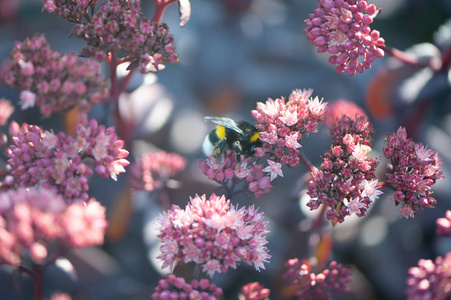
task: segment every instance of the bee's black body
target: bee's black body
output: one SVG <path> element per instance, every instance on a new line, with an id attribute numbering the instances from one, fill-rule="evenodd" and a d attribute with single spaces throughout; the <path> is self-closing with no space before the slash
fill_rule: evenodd
<path id="1" fill-rule="evenodd" d="M 208 134 L 203 143 L 203 151 L 206 156 L 216 155 L 217 156 L 228 150 L 234 151 L 237 155 L 237 159 L 239 160 L 240 155 L 249 156 L 253 154 L 255 147 L 259 147 L 262 146 L 257 129 L 252 125 L 247 122 L 243 121 L 237 123 L 233 120 L 228 118 L 205 117 L 205 120 L 219 124 L 216 128 Z"/>

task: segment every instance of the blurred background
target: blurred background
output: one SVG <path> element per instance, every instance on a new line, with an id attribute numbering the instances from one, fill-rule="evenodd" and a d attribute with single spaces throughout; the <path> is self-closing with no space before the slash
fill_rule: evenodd
<path id="1" fill-rule="evenodd" d="M 187 168 L 176 177 L 179 184 L 168 192 L 170 202 L 184 207 L 190 196 L 222 192 L 198 168 L 199 160 L 203 158 L 200 147 L 205 136 L 215 126 L 202 120 L 205 115 L 222 116 L 253 122 L 251 112 L 258 102 L 288 96 L 293 89 L 313 88 L 316 95 L 328 102 L 344 99 L 354 102 L 366 110 L 376 127 L 375 145 L 372 155 L 383 158 L 384 137 L 409 120 L 414 123 L 413 139 L 437 151 L 442 159 L 445 178 L 433 186 L 438 203 L 435 209 L 426 209 L 412 220 L 401 219 L 388 191 L 375 203 L 366 218 L 349 219 L 333 228 L 326 228 L 334 234 L 333 259 L 352 267 L 353 280 L 350 293 L 337 295 L 334 299 L 403 299 L 408 268 L 415 266 L 420 258 L 433 259 L 451 250 L 451 240 L 436 237 L 435 220 L 451 208 L 449 176 L 451 122 L 449 106 L 450 92 L 447 73 L 443 84 L 426 88 L 409 98 L 402 91 L 416 85 L 408 79 L 421 77 L 418 69 L 411 71 L 407 77 L 384 81 L 384 71 L 397 69 L 396 64 L 387 57 L 377 60 L 369 71 L 350 77 L 344 74 L 336 75 L 327 55 L 319 55 L 304 35 L 304 21 L 315 8 L 315 0 L 191 0 L 192 17 L 184 28 L 179 27 L 177 4 L 170 6 L 163 17 L 174 37 L 180 62 L 156 74 L 147 75 L 135 74 L 120 103 L 124 117 L 133 118 L 139 126 L 135 129 L 132 162 L 145 152 L 156 148 L 180 154 L 187 159 Z M 110 225 L 115 224 L 116 231 L 109 233 L 102 247 L 72 251 L 65 256 L 74 264 L 75 272 L 69 273 L 56 266 L 47 269 L 44 286 L 46 296 L 57 290 L 71 294 L 72 299 L 148 299 L 159 279 L 164 275 L 155 259 L 159 247 L 153 221 L 162 210 L 158 194 L 141 193 L 127 194 L 127 174 L 120 174 L 118 182 L 92 177 L 90 183 L 90 194 L 107 207 Z M 307 170 L 300 165 L 292 169 L 284 169 L 284 177 L 275 179 L 273 191 L 259 199 L 233 198 L 233 204 L 258 206 L 270 222 L 269 251 L 272 257 L 265 270 L 258 272 L 246 265 L 214 277 L 213 282 L 224 289 L 225 299 L 236 299 L 240 286 L 257 280 L 272 291 L 270 299 L 281 299 L 283 264 L 289 258 L 304 258 L 309 254 L 305 231 L 314 213 L 309 212 L 298 192 L 306 187 L 299 184 Z M 434 33 L 451 17 L 451 2 L 447 0 L 375 0 L 370 2 L 383 9 L 371 27 L 380 31 L 388 46 L 404 50 L 419 43 L 434 43 Z M 7 58 L 15 41 L 22 41 L 36 33 L 44 33 L 51 47 L 62 53 L 79 52 L 85 41 L 68 37 L 73 25 L 58 17 L 41 11 L 42 0 L 0 0 L 0 61 Z M 4 266 L 0 268 L 0 299 L 32 299 L 32 280 Z M 17 104 L 19 92 L 0 81 L 0 95 L 16 103 L 16 111 L 11 119 L 38 125 L 56 132 L 62 129 L 60 116 L 43 119 L 36 109 L 21 111 Z M 317 167 L 320 163 L 322 153 L 329 150 L 328 128 L 322 126 L 319 132 L 302 139 L 302 151 Z M 93 108 L 91 116 L 110 126 L 115 125 L 110 106 Z M 426 97 L 433 100 L 432 108 L 421 118 L 407 113 Z M 143 15 L 149 18 L 153 15 L 153 0 L 143 0 Z M 382 114 L 367 108 L 386 103 L 390 108 Z M 181 268 L 177 273 L 190 278 L 192 269 Z M 381 175 L 387 162 L 381 161 Z"/>

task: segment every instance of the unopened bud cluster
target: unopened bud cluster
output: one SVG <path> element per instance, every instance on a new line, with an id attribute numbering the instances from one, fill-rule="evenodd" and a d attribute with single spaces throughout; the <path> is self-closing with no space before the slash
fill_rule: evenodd
<path id="1" fill-rule="evenodd" d="M 325 299 L 332 299 L 332 295 L 342 291 L 346 291 L 349 289 L 348 285 L 351 280 L 350 268 L 346 267 L 339 263 L 333 261 L 322 271 L 316 274 L 313 272 L 309 263 L 305 261 L 301 261 L 297 259 L 290 259 L 285 265 L 286 271 L 283 276 L 284 280 L 287 281 L 288 286 L 294 286 L 297 299 L 312 299 L 316 300 Z"/>
<path id="2" fill-rule="evenodd" d="M 163 300 L 170 299 L 189 300 L 193 299 L 206 300 L 215 300 L 220 298 L 223 294 L 222 289 L 218 287 L 207 279 L 194 280 L 189 283 L 187 283 L 183 277 L 177 277 L 173 274 L 169 274 L 166 278 L 160 280 L 151 297 L 152 300 Z"/>
<path id="3" fill-rule="evenodd" d="M 379 160 L 367 156 L 371 150 L 372 142 L 373 127 L 366 116 L 362 115 L 358 115 L 353 119 L 346 115 L 337 120 L 336 125 L 331 128 L 330 133 L 333 140 L 330 151 L 326 152 L 323 157 L 323 162 L 319 170 L 316 169 L 312 174 L 313 179 L 309 182 L 308 193 L 311 198 L 307 205 L 311 210 L 315 210 L 322 204 L 329 207 L 326 216 L 333 224 L 343 222 L 345 217 L 354 213 L 359 216 L 364 216 L 370 205 L 381 193 L 376 189 L 377 182 L 375 172 Z"/>
<path id="4" fill-rule="evenodd" d="M 100 61 L 105 59 L 109 53 L 122 51 L 127 56 L 131 56 L 129 60 L 132 64 L 130 68 L 139 66 L 140 72 L 144 73 L 161 71 L 164 67 L 163 62 L 177 63 L 179 59 L 175 52 L 174 39 L 169 33 L 169 28 L 166 24 L 154 22 L 147 18 L 141 16 L 141 0 L 110 0 L 100 3 L 98 11 L 86 18 L 80 16 L 86 17 L 89 11 L 85 8 L 90 5 L 88 1 L 79 1 L 47 0 L 44 4 L 44 9 L 49 12 L 57 14 L 70 21 L 77 23 L 72 30 L 72 34 L 87 41 L 87 45 L 81 50 L 81 56 L 88 57 L 93 57 Z"/>
<path id="5" fill-rule="evenodd" d="M 22 110 L 37 105 L 44 116 L 49 116 L 55 112 L 65 111 L 76 106 L 81 111 L 86 112 L 94 105 L 98 104 L 102 101 L 105 90 L 103 86 L 103 77 L 99 72 L 101 67 L 93 58 L 83 61 L 77 58 L 76 54 L 59 54 L 56 50 L 52 50 L 43 35 L 36 34 L 33 38 L 20 42 L 16 42 L 10 56 L 11 60 L 7 62 L 2 74 L 6 83 L 21 90 L 20 94 Z"/>
<path id="6" fill-rule="evenodd" d="M 229 151 L 218 157 L 212 156 L 206 159 L 206 161 L 200 161 L 199 166 L 202 172 L 210 179 L 222 185 L 229 185 L 228 188 L 230 188 L 232 193 L 235 192 L 239 185 L 244 185 L 242 192 L 252 192 L 256 198 L 261 198 L 263 194 L 268 193 L 272 190 L 271 179 L 263 173 L 264 166 L 251 160 L 251 156 L 245 159 L 243 155 L 238 163 L 236 153 Z"/>
<path id="7" fill-rule="evenodd" d="M 373 4 L 369 4 L 364 0 L 320 0 L 313 14 L 309 14 L 309 18 L 305 22 L 308 27 L 304 30 L 309 41 L 318 48 L 319 53 L 327 52 L 331 55 L 328 62 L 336 66 L 336 73 L 342 73 L 344 70 L 349 76 L 353 76 L 357 72 L 361 73 L 365 70 L 370 68 L 375 59 L 384 56 L 384 39 L 380 37 L 379 31 L 375 30 L 371 30 L 370 25 L 378 11 Z"/>
<path id="8" fill-rule="evenodd" d="M 432 207 L 436 203 L 436 199 L 432 197 L 433 192 L 431 187 L 435 182 L 443 177 L 443 170 L 439 167 L 443 164 L 436 152 L 426 148 L 420 143 L 416 143 L 407 137 L 406 128 L 400 127 L 396 133 L 391 133 L 386 139 L 386 145 L 383 149 L 384 155 L 390 160 L 392 168 L 391 172 L 387 174 L 388 179 L 387 182 L 392 185 L 395 190 L 394 195 L 390 197 L 395 201 L 396 205 L 402 204 L 399 214 L 405 218 L 412 217 L 423 209 L 423 207 Z"/>

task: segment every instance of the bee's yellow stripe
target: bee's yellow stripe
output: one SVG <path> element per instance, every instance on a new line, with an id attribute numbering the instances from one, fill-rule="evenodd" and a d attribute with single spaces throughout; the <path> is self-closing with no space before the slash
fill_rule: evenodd
<path id="1" fill-rule="evenodd" d="M 253 134 L 250 138 L 250 142 L 253 143 L 257 141 L 259 137 L 259 133 L 257 132 Z"/>
<path id="2" fill-rule="evenodd" d="M 225 127 L 218 125 L 216 128 L 216 133 L 217 137 L 221 140 L 225 138 L 226 136 L 225 131 Z"/>

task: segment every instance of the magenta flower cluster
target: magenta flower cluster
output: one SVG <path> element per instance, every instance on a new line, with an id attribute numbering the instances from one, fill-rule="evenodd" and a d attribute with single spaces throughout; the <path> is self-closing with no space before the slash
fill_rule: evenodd
<path id="1" fill-rule="evenodd" d="M 436 220 L 437 230 L 437 235 L 440 236 L 451 237 L 451 210 L 447 210 L 447 211 L 444 218 L 439 218 Z"/>
<path id="2" fill-rule="evenodd" d="M 408 277 L 406 281 L 407 286 L 406 290 L 407 300 L 426 299 L 443 300 L 451 298 L 451 288 L 450 284 L 451 280 L 451 252 L 449 252 L 443 257 L 437 257 L 435 261 L 423 259 L 418 260 L 418 266 L 410 268 L 408 271 Z"/>
<path id="3" fill-rule="evenodd" d="M 151 295 L 151 299 L 156 300 L 176 299 L 183 300 L 199 299 L 200 300 L 215 300 L 219 298 L 223 295 L 222 289 L 218 287 L 207 279 L 195 280 L 191 281 L 191 283 L 186 283 L 184 278 L 180 277 L 177 277 L 173 274 L 168 274 L 166 278 L 159 281 L 158 285 L 155 289 L 153 294 Z"/>
<path id="4" fill-rule="evenodd" d="M 380 58 L 384 56 L 385 41 L 377 30 L 371 30 L 370 25 L 377 13 L 376 7 L 372 4 L 368 5 L 367 1 L 363 0 L 319 0 L 315 10 L 305 22 L 307 27 L 304 31 L 308 39 L 314 46 L 318 47 L 317 52 L 322 53 L 327 52 L 331 55 L 328 62 L 336 66 L 336 73 L 342 73 L 344 70 L 349 76 L 353 76 L 357 72 L 361 73 L 365 70 L 370 68 L 372 63 L 376 58 Z"/>
<path id="5" fill-rule="evenodd" d="M 97 12 L 89 16 L 87 7 L 93 3 L 87 0 L 81 1 L 59 0 L 46 0 L 43 7 L 47 12 L 56 14 L 70 21 L 77 23 L 72 30 L 72 34 L 87 41 L 87 45 L 81 50 L 81 55 L 87 57 L 93 57 L 100 61 L 104 59 L 111 52 L 123 51 L 133 63 L 130 67 L 139 67 L 140 72 L 144 73 L 161 71 L 164 67 L 163 62 L 177 63 L 179 59 L 175 52 L 174 39 L 169 33 L 169 28 L 166 24 L 153 22 L 149 19 L 141 17 L 141 0 L 130 1 L 124 0 L 109 0 L 100 4 Z"/>
<path id="6" fill-rule="evenodd" d="M 415 214 L 421 211 L 423 207 L 428 207 L 432 208 L 436 201 L 432 196 L 433 192 L 431 187 L 435 182 L 443 177 L 443 171 L 440 167 L 442 162 L 437 153 L 423 146 L 423 144 L 413 142 L 407 135 L 405 128 L 401 127 L 395 133 L 391 133 L 386 139 L 385 147 L 383 149 L 384 155 L 390 160 L 392 167 L 392 172 L 387 174 L 388 179 L 387 182 L 392 185 L 396 192 L 390 198 L 395 200 L 396 205 L 402 204 L 399 214 L 405 218 L 414 217 Z"/>
<path id="7" fill-rule="evenodd" d="M 269 299 L 270 291 L 270 290 L 266 288 L 257 282 L 253 282 L 245 285 L 240 289 L 239 299 L 242 300 L 258 300 Z"/>
<path id="8" fill-rule="evenodd" d="M 373 126 L 365 115 L 357 115 L 353 121 L 349 116 L 345 115 L 337 120 L 337 124 L 331 128 L 330 135 L 333 140 L 330 151 L 326 152 L 323 157 L 323 162 L 319 170 L 315 169 L 312 173 L 312 179 L 309 183 L 308 192 L 307 192 L 311 199 L 307 204 L 311 210 L 315 210 L 322 204 L 329 207 L 326 216 L 334 224 L 343 222 L 345 217 L 354 213 L 358 216 L 364 216 L 370 205 L 381 193 L 377 188 L 377 181 L 375 171 L 378 164 L 378 160 L 367 156 L 371 150 L 372 144 Z"/>
<path id="9" fill-rule="evenodd" d="M 98 104 L 102 101 L 105 91 L 103 84 L 103 77 L 99 72 L 101 67 L 93 58 L 83 61 L 77 58 L 76 54 L 60 54 L 55 50 L 51 49 L 44 36 L 39 34 L 22 42 L 16 42 L 10 55 L 11 59 L 3 69 L 2 76 L 7 84 L 22 90 L 20 95 L 22 110 L 37 105 L 44 116 L 49 116 L 55 112 L 66 111 L 76 106 L 85 113 L 94 105 Z"/>
<path id="10" fill-rule="evenodd" d="M 91 158 L 95 163 L 95 171 L 104 178 L 112 178 L 116 180 L 117 174 L 125 172 L 124 167 L 130 163 L 124 158 L 128 156 L 128 151 L 122 148 L 124 141 L 118 140 L 113 127 L 107 128 L 93 120 L 85 121 L 76 125 L 75 130 L 75 138 L 63 132 L 56 134 L 49 131 L 43 131 L 40 127 L 33 125 L 23 125 L 13 140 L 14 144 L 7 149 L 8 163 L 12 172 L 5 178 L 4 187 L 31 187 L 38 185 L 55 189 L 69 202 L 79 199 L 88 201 L 88 178 L 93 174 L 93 170 L 84 162 L 84 158 Z"/>
<path id="11" fill-rule="evenodd" d="M 131 166 L 129 170 L 131 175 L 130 182 L 130 187 L 136 190 L 144 190 L 150 192 L 164 188 L 170 179 L 185 168 L 186 164 L 186 159 L 175 153 L 168 153 L 164 151 L 159 151 L 155 152 L 151 152 L 143 154 L 136 163 Z"/>
<path id="12" fill-rule="evenodd" d="M 284 97 L 274 100 L 269 98 L 265 104 L 261 102 L 257 103 L 257 109 L 252 111 L 252 115 L 258 123 L 256 127 L 259 132 L 263 147 L 257 147 L 255 150 L 255 156 L 260 157 L 265 157 L 274 162 L 293 167 L 299 165 L 300 143 L 303 135 L 310 133 L 317 132 L 319 122 L 323 122 L 327 118 L 327 113 L 326 109 L 327 103 L 322 103 L 317 97 L 311 98 L 313 90 L 295 90 L 289 95 L 287 103 Z"/>
<path id="13" fill-rule="evenodd" d="M 46 260 L 54 258 L 51 252 L 57 249 L 56 244 L 60 247 L 75 248 L 102 244 L 107 223 L 105 216 L 105 208 L 92 198 L 87 203 L 81 202 L 69 204 L 59 195 L 50 190 L 41 188 L 39 189 L 23 189 L 6 191 L 0 194 L 0 264 L 8 264 L 16 267 L 27 261 L 26 257 L 29 255 L 32 261 L 37 264 L 44 264 Z"/>
<path id="14" fill-rule="evenodd" d="M 348 291 L 351 278 L 350 268 L 334 261 L 330 262 L 326 268 L 317 274 L 313 273 L 311 267 L 307 261 L 301 261 L 297 259 L 290 259 L 285 264 L 286 271 L 283 276 L 283 278 L 288 284 L 288 286 L 295 286 L 295 294 L 298 299 L 309 299 L 313 300 L 332 299 L 332 295 L 342 291 Z"/>
<path id="15" fill-rule="evenodd" d="M 258 212 L 253 206 L 247 208 L 243 207 L 239 209 L 230 205 L 230 200 L 226 200 L 224 196 L 219 197 L 213 194 L 207 200 L 205 195 L 192 197 L 184 210 L 174 204 L 172 208 L 157 219 L 159 225 L 159 237 L 161 244 L 160 249 L 161 253 L 157 258 L 163 262 L 162 268 L 170 267 L 172 271 L 175 264 L 193 262 L 212 278 L 215 273 L 225 273 L 229 267 L 236 268 L 241 259 L 249 265 L 253 264 L 257 270 L 265 268 L 264 263 L 271 257 L 267 252 L 265 235 L 268 231 L 266 227 L 268 222 L 264 221 L 263 214 Z"/>
<path id="16" fill-rule="evenodd" d="M 233 194 L 239 185 L 245 185 L 240 191 L 253 193 L 256 198 L 262 197 L 264 193 L 269 193 L 272 189 L 271 181 L 270 177 L 266 176 L 263 171 L 263 165 L 255 163 L 250 157 L 246 158 L 243 155 L 238 163 L 236 153 L 227 152 L 218 159 L 214 156 L 207 158 L 206 161 L 200 161 L 199 166 L 203 173 L 210 179 L 224 186 Z"/>

